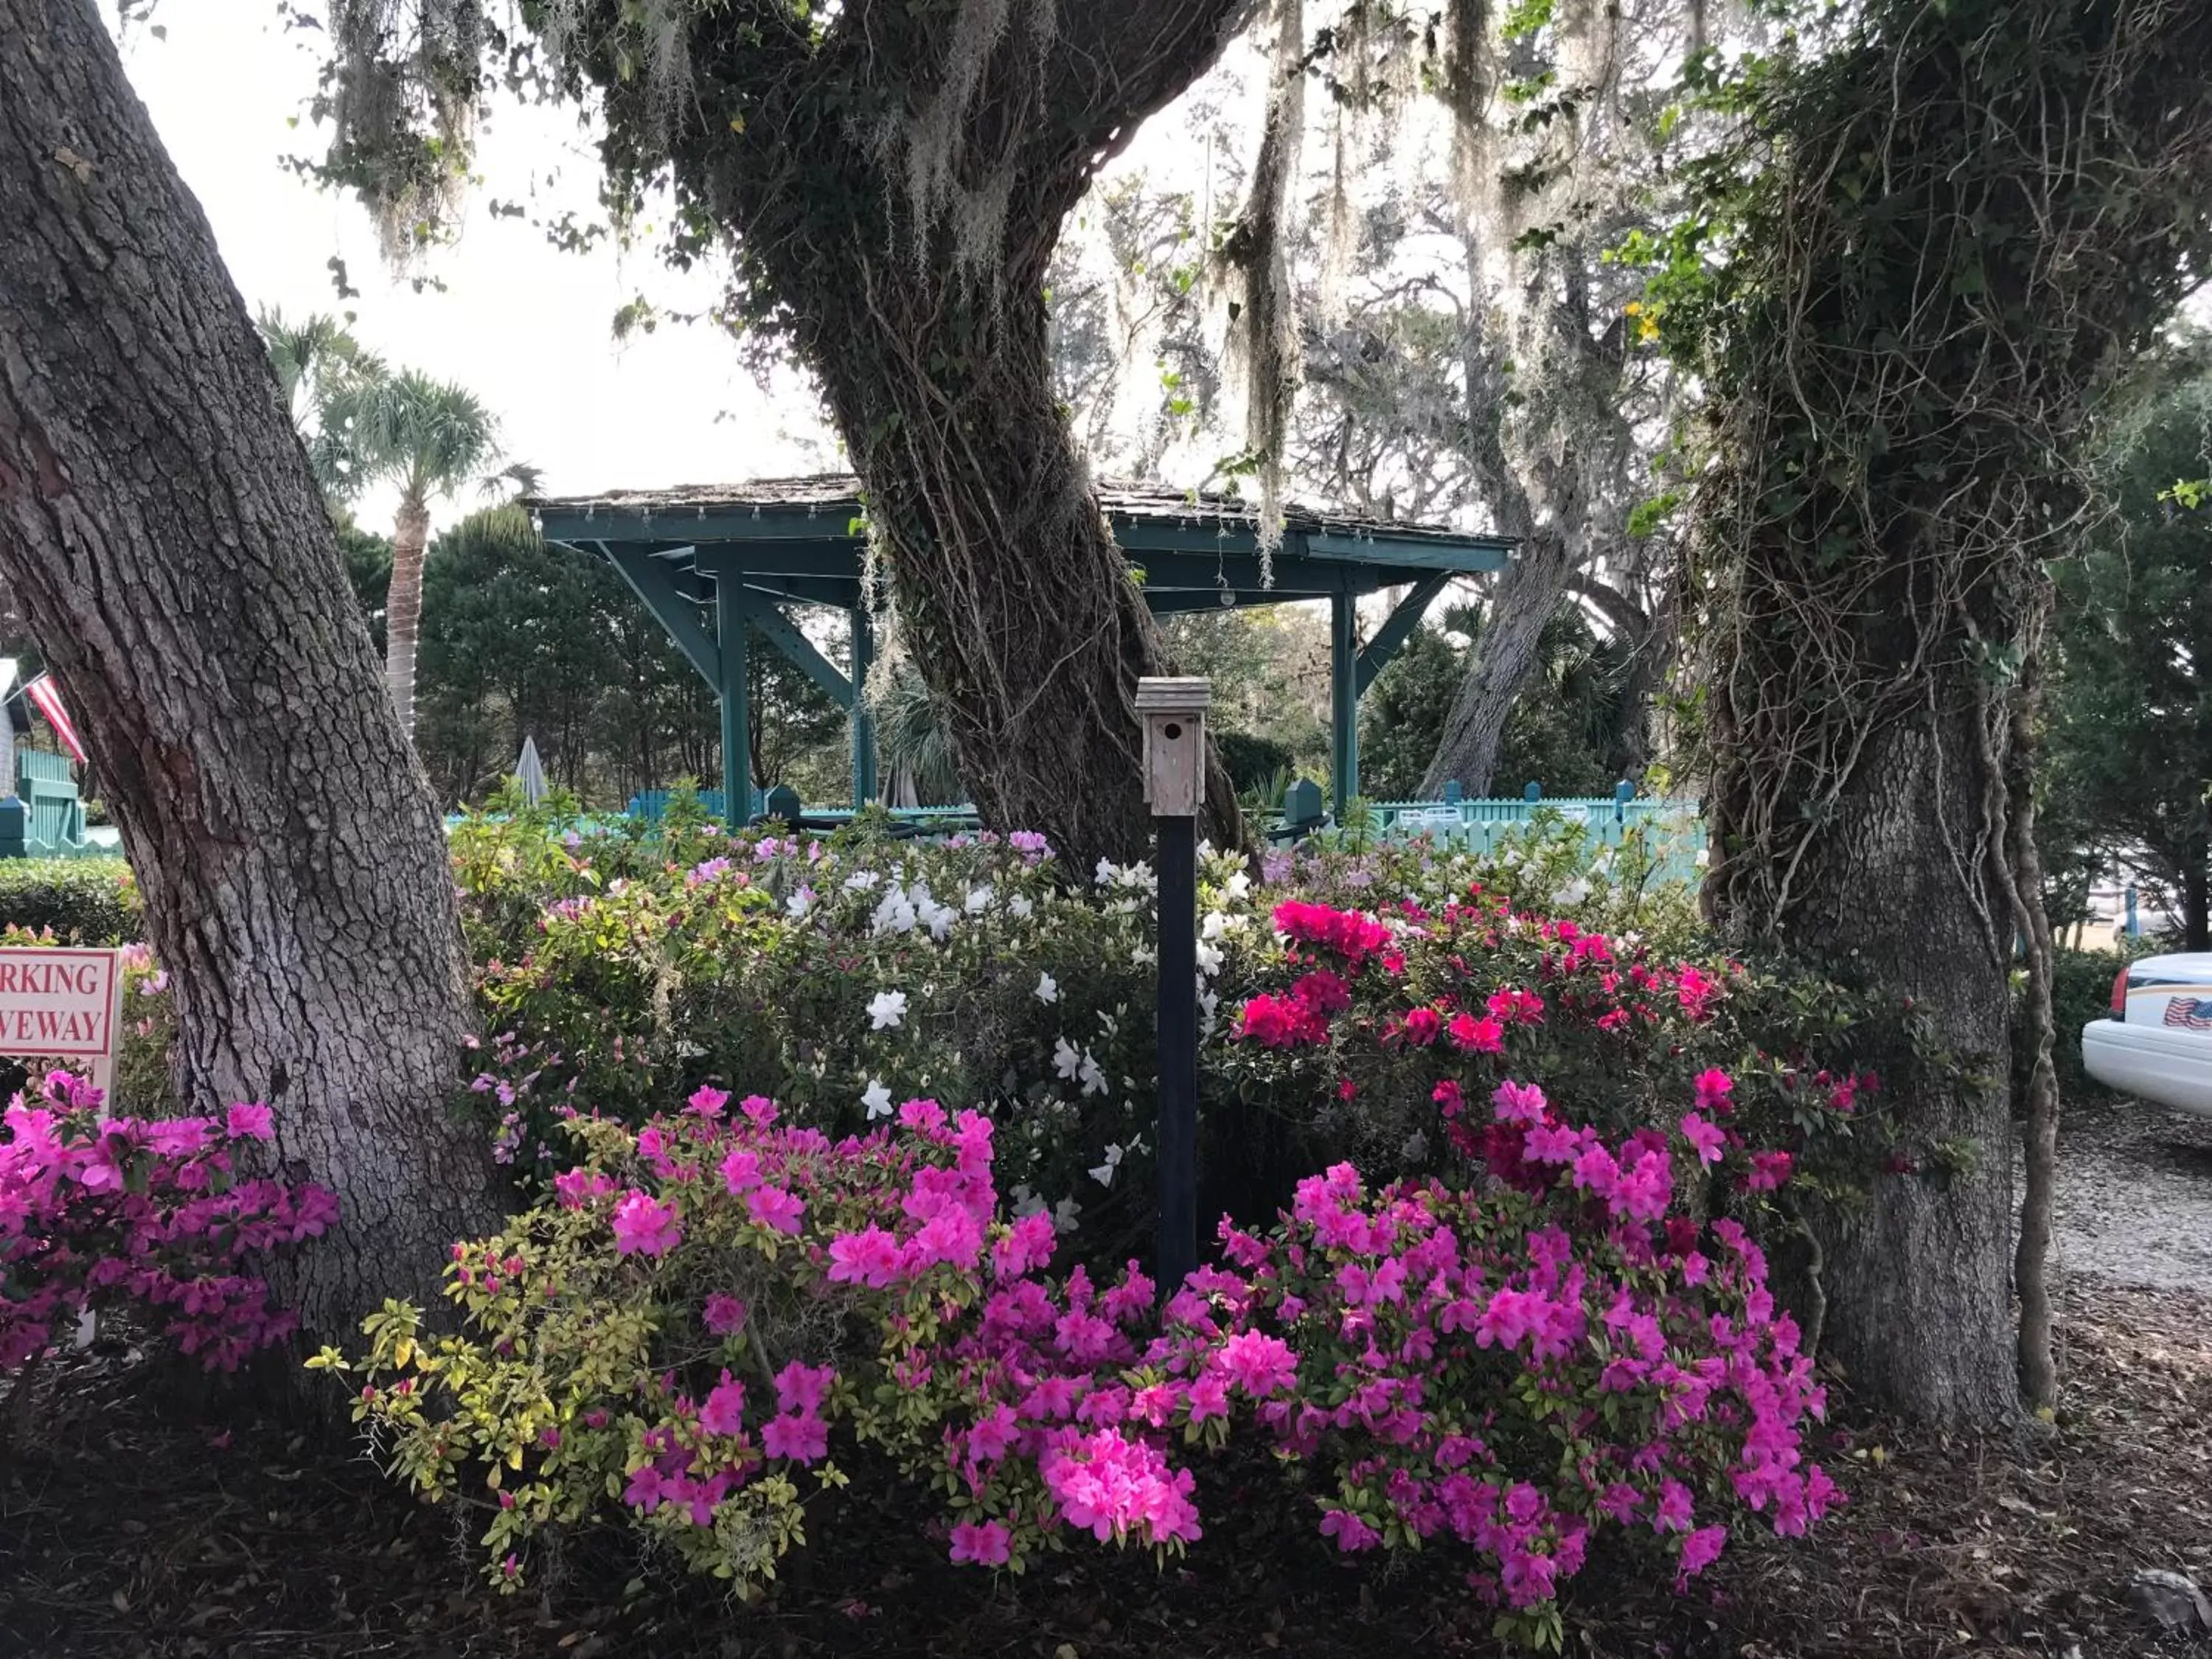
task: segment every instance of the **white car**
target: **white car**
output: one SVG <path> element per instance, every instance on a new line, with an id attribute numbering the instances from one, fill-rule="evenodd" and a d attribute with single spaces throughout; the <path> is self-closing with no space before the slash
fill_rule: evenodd
<path id="1" fill-rule="evenodd" d="M 2111 1017 L 2089 1022 L 2081 1031 L 2084 1066 L 2090 1076 L 2109 1088 L 2183 1111 L 2212 1116 L 2212 953 L 2175 953 L 2144 957 L 2123 967 L 2114 981 Z"/>

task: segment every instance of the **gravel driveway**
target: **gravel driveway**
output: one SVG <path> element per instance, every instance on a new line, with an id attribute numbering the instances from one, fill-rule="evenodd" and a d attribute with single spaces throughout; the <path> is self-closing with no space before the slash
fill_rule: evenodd
<path id="1" fill-rule="evenodd" d="M 2212 1118 L 2190 1115 L 2126 1098 L 2069 1103 L 2062 1120 L 2054 1211 L 2054 1258 L 2061 1273 L 2126 1285 L 2158 1289 L 2212 1290 Z"/>

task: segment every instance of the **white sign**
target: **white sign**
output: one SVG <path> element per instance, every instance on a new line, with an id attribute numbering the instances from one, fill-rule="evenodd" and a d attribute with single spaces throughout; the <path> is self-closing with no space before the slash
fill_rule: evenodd
<path id="1" fill-rule="evenodd" d="M 88 1066 L 96 1087 L 109 1089 L 118 1040 L 122 977 L 118 952 L 111 949 L 29 947 L 0 949 L 0 1054 L 22 1058 L 70 1060 Z"/>

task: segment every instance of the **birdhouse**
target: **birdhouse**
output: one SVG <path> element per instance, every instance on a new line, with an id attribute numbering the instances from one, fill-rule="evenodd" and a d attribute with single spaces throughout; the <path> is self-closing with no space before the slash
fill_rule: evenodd
<path id="1" fill-rule="evenodd" d="M 1176 678 L 1144 677 L 1139 681 L 1135 702 L 1145 726 L 1146 799 L 1155 817 L 1192 817 L 1197 814 L 1205 793 L 1206 750 L 1205 714 L 1211 702 L 1211 682 L 1203 677 Z"/>

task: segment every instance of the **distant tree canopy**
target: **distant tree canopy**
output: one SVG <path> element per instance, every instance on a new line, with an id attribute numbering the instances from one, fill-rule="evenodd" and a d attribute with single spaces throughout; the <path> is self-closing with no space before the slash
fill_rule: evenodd
<path id="1" fill-rule="evenodd" d="M 2118 858 L 2169 889 L 2183 917 L 2189 949 L 2208 949 L 2207 866 L 2212 855 L 2212 506 L 2191 483 L 2205 476 L 2212 447 L 2212 343 L 2196 340 L 2183 352 L 2159 358 L 2120 415 L 2098 471 L 2113 512 L 2095 527 L 2083 556 L 2056 566 L 2057 605 L 2053 629 L 2054 683 L 2047 703 L 2045 792 L 2038 821 L 2047 870 L 2083 877 L 2090 866 Z"/>
<path id="2" fill-rule="evenodd" d="M 1600 638 L 1577 609 L 1559 611 L 1541 632 L 1535 665 L 1504 726 L 1494 778 L 1493 793 L 1516 795 L 1526 782 L 1535 781 L 1552 797 L 1607 793 L 1632 763 L 1620 741 L 1626 654 L 1617 644 Z M 1361 707 L 1360 767 L 1363 793 L 1377 799 L 1421 799 L 1425 775 L 1481 632 L 1480 613 L 1462 606 L 1419 628 L 1399 655 L 1378 676 Z"/>
<path id="3" fill-rule="evenodd" d="M 477 512 L 436 538 L 425 557 L 423 622 L 418 673 L 416 747 L 440 801 L 449 806 L 483 798 L 512 771 L 525 736 L 535 740 L 550 780 L 597 806 L 616 806 L 641 789 L 720 775 L 720 720 L 714 697 L 614 571 L 602 562 L 543 542 L 524 511 L 510 505 Z M 751 761 L 756 784 L 792 783 L 811 802 L 841 800 L 847 785 L 845 713 L 781 653 L 763 647 L 750 653 L 754 716 Z M 389 569 L 389 544 L 380 537 L 342 525 L 339 542 L 373 633 L 380 624 L 381 575 Z"/>

